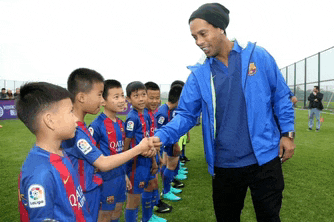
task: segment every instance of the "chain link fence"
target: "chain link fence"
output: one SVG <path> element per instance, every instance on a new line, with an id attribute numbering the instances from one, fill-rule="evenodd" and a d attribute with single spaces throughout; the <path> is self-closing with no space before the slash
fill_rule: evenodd
<path id="1" fill-rule="evenodd" d="M 334 58 L 334 46 L 328 49 L 294 63 L 281 69 L 282 74 L 291 90 L 298 99 L 297 107 L 304 108 L 308 108 L 308 97 L 315 86 L 319 86 L 320 90 L 324 95 L 323 100 L 324 109 L 334 110 L 334 72 L 333 68 Z M 2 88 L 11 89 L 14 93 L 16 88 L 18 88 L 26 82 L 24 81 L 8 80 L 0 79 L 0 87 Z M 168 97 L 168 93 L 170 88 L 170 84 L 160 84 L 161 98 L 165 101 Z M 60 86 L 66 88 L 66 84 L 60 84 Z M 126 85 L 123 85 L 123 89 L 126 90 Z"/>
<path id="2" fill-rule="evenodd" d="M 301 60 L 294 63 L 281 69 L 281 71 L 287 83 L 291 90 L 298 99 L 297 107 L 306 108 L 308 107 L 308 97 L 312 92 L 314 86 L 319 86 L 320 92 L 324 94 L 324 96 L 322 101 L 325 109 L 333 111 L 334 109 L 334 73 L 333 69 L 334 57 L 334 47 L 332 47 L 326 50 L 325 50 Z"/>

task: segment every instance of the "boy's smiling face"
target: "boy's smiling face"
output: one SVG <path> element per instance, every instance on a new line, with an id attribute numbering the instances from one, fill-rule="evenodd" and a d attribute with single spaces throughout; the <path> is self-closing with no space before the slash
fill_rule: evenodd
<path id="1" fill-rule="evenodd" d="M 112 112 L 120 112 L 124 111 L 125 101 L 124 93 L 122 88 L 112 88 L 108 90 L 108 95 L 104 102 L 105 111 L 106 110 L 108 110 Z"/>
<path id="2" fill-rule="evenodd" d="M 135 91 L 131 93 L 130 97 L 127 97 L 127 100 L 132 104 L 133 108 L 140 112 L 143 111 L 146 105 L 147 98 L 147 94 L 146 89 L 140 89 L 137 91 Z"/>
<path id="3" fill-rule="evenodd" d="M 160 103 L 160 90 L 147 90 L 147 95 L 146 108 L 148 108 L 148 109 L 153 111 L 157 109 Z"/>

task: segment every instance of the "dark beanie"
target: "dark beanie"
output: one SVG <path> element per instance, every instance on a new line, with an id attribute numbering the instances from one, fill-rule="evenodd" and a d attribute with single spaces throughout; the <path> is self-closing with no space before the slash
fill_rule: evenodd
<path id="1" fill-rule="evenodd" d="M 208 3 L 201 6 L 195 11 L 192 13 L 189 19 L 189 23 L 193 20 L 197 18 L 203 19 L 212 25 L 216 27 L 218 27 L 224 30 L 225 30 L 229 23 L 229 10 L 222 5 L 218 3 Z"/>

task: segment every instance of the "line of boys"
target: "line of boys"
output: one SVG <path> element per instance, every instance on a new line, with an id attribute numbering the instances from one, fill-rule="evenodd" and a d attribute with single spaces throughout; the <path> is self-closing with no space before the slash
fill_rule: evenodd
<path id="1" fill-rule="evenodd" d="M 126 196 L 116 190 L 109 190 L 107 184 L 115 184 L 115 179 L 118 178 L 118 188 L 124 190 L 127 171 L 131 181 L 127 186 L 130 191 L 128 197 L 126 215 L 127 221 L 136 221 L 139 202 L 138 194 L 147 188 L 144 193 L 154 193 L 154 199 L 158 199 L 156 177 L 149 176 L 151 169 L 156 172 L 156 164 L 153 164 L 153 168 L 147 167 L 152 159 L 136 155 L 140 154 L 150 157 L 155 157 L 157 144 L 153 139 L 147 140 L 154 128 L 148 130 L 151 122 L 142 115 L 138 115 L 141 125 L 141 137 L 129 136 L 135 129 L 134 121 L 128 115 L 126 127 L 127 136 L 124 140 L 124 125 L 115 115 L 124 107 L 122 91 L 119 83 L 115 82 L 106 85 L 106 90 L 104 90 L 103 77 L 95 71 L 86 69 L 78 69 L 71 74 L 68 80 L 68 89 L 72 94 L 60 87 L 45 83 L 30 83 L 21 88 L 22 92 L 17 104 L 18 116 L 36 136 L 36 144 L 29 154 L 22 168 L 19 180 L 19 199 L 21 220 L 30 219 L 30 221 L 50 219 L 61 221 L 96 221 L 98 216 L 100 197 L 100 186 L 103 180 L 106 185 L 102 185 L 102 205 L 99 216 L 99 221 L 118 221 L 121 213 L 121 208 Z M 92 127 L 88 130 L 84 122 L 84 118 L 87 113 L 95 114 L 99 112 L 103 100 L 106 112 L 95 120 L 104 119 L 104 134 L 101 125 L 92 123 Z M 136 103 L 139 89 L 127 86 L 127 94 L 131 103 Z M 151 217 L 149 212 L 142 221 L 166 221 L 156 217 Z M 132 141 L 130 151 L 120 153 L 124 141 L 127 149 Z M 143 111 L 144 105 L 139 98 L 138 110 Z M 127 165 L 132 170 L 127 170 L 121 165 L 131 160 Z M 108 132 L 107 141 L 102 138 L 107 136 L 107 127 L 111 127 Z M 147 166 L 136 165 L 142 162 L 148 163 Z M 61 147 L 66 148 L 66 154 L 61 148 L 60 143 L 64 140 Z M 150 183 L 142 179 L 150 178 Z M 103 172 L 95 173 L 96 169 Z M 96 148 L 97 141 L 100 149 Z M 149 174 L 143 177 L 148 170 Z M 148 196 L 144 194 L 144 200 Z M 155 185 L 147 187 L 148 184 Z M 72 106 L 71 98 L 74 102 Z"/>

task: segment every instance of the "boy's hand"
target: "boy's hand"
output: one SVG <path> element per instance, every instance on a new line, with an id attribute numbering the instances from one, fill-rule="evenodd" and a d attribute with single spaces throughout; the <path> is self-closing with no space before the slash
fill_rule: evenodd
<path id="1" fill-rule="evenodd" d="M 152 157 L 152 162 L 151 173 L 152 175 L 156 174 L 158 170 L 158 167 L 155 157 L 156 156 Z"/>
<path id="2" fill-rule="evenodd" d="M 127 190 L 131 190 L 132 189 L 132 185 L 127 175 L 125 175 L 126 183 L 126 188 Z"/>
<path id="3" fill-rule="evenodd" d="M 155 149 L 151 147 L 154 146 L 151 143 L 148 138 L 143 138 L 139 144 L 138 145 L 142 150 L 141 155 L 145 156 L 146 157 L 150 156 L 151 154 L 152 156 L 152 149 Z"/>
<path id="4" fill-rule="evenodd" d="M 150 137 L 149 140 L 152 141 L 152 144 L 154 148 L 155 148 L 157 152 L 160 152 L 160 148 L 162 144 L 162 142 L 160 142 L 160 138 L 158 137 Z"/>
<path id="5" fill-rule="evenodd" d="M 179 156 L 181 153 L 180 148 L 178 144 L 179 143 L 175 143 L 173 146 L 173 156 Z"/>
<path id="6" fill-rule="evenodd" d="M 154 147 L 152 139 L 148 138 L 143 138 L 139 145 L 142 147 L 144 147 L 142 152 L 141 155 L 147 157 L 152 157 L 156 155 L 156 151 Z"/>
<path id="7" fill-rule="evenodd" d="M 190 134 L 188 134 L 187 137 L 186 143 L 190 143 Z"/>

